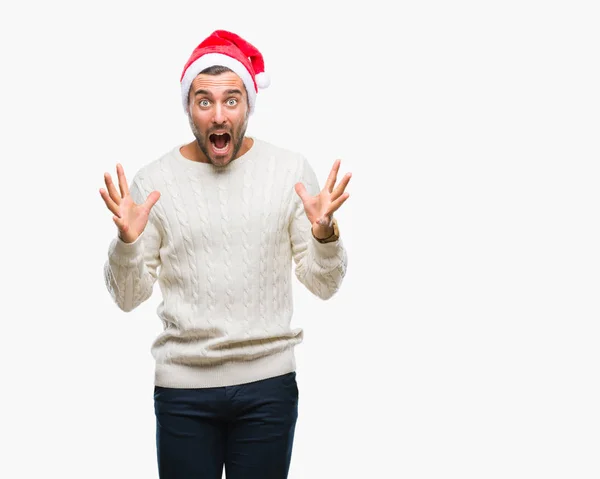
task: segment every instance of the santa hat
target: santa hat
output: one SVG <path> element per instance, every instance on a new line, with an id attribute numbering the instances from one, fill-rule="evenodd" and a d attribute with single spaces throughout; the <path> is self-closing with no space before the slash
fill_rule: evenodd
<path id="1" fill-rule="evenodd" d="M 256 97 L 259 88 L 268 88 L 270 80 L 264 69 L 264 63 L 262 55 L 254 46 L 236 34 L 223 30 L 216 30 L 196 47 L 185 65 L 180 78 L 182 101 L 185 112 L 188 113 L 189 92 L 192 82 L 199 73 L 208 67 L 217 65 L 224 66 L 230 69 L 240 77 L 245 85 L 249 101 L 250 113 L 254 112 Z"/>

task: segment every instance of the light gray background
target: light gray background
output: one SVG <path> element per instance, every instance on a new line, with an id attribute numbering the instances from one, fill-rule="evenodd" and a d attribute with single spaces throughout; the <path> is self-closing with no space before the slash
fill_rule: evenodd
<path id="1" fill-rule="evenodd" d="M 328 302 L 319 301 L 295 282 L 295 326 L 305 329 L 305 341 L 297 349 L 300 413 L 290 478 L 515 479 L 600 477 L 599 304 L 600 283 L 599 172 L 600 85 L 598 15 L 593 1 L 403 2 L 361 2 L 215 2 L 26 2 L 0 10 L 2 81 L 0 93 L 2 180 L 2 270 L 0 434 L 3 445 L 1 478 L 156 478 L 152 385 L 154 364 L 148 348 L 161 327 L 156 315 L 160 291 L 131 314 L 121 313 L 112 302 L 103 284 L 102 268 L 115 227 L 98 193 L 104 172 L 121 162 L 130 178 L 138 168 L 192 137 L 180 104 L 178 77 L 192 49 L 215 28 L 231 29 L 262 50 L 273 85 L 259 94 L 249 133 L 306 154 L 322 184 L 335 158 L 342 158 L 341 172 L 351 171 L 350 198 L 337 215 L 349 256 L 348 274 L 340 292 Z"/>

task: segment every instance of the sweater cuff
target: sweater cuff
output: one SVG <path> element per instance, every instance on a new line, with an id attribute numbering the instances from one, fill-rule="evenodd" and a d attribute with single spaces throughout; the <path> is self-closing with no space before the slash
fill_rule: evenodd
<path id="1" fill-rule="evenodd" d="M 135 266 L 143 254 L 142 233 L 133 243 L 126 243 L 117 236 L 112 242 L 109 251 L 109 257 L 119 265 L 122 266 Z"/>
<path id="2" fill-rule="evenodd" d="M 310 239 L 315 258 L 319 263 L 319 260 L 328 260 L 337 257 L 343 248 L 342 241 L 340 237 L 338 240 L 327 243 L 322 243 L 315 239 L 311 233 L 311 239 Z"/>

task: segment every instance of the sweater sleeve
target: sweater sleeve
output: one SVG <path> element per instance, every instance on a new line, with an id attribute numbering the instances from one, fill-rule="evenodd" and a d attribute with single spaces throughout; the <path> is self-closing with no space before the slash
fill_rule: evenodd
<path id="1" fill-rule="evenodd" d="M 329 299 L 339 290 L 346 272 L 347 264 L 347 253 L 344 247 L 341 236 L 337 241 L 326 243 L 320 243 L 313 236 L 311 230 L 312 226 L 305 213 L 303 203 L 294 191 L 292 216 L 289 229 L 291 241 L 293 259 L 296 265 L 295 274 L 298 279 L 311 293 L 324 300 Z M 318 194 L 320 189 L 316 175 L 307 160 L 303 158 L 302 165 L 302 172 L 300 181 L 304 184 L 309 194 L 314 195 Z"/>
<path id="2" fill-rule="evenodd" d="M 133 243 L 125 243 L 118 236 L 111 242 L 108 252 L 108 258 L 104 266 L 104 278 L 106 286 L 112 298 L 119 308 L 126 312 L 130 312 L 150 297 L 157 277 L 160 264 L 160 253 L 161 237 L 157 219 L 152 209 L 150 213 L 148 222 L 142 234 Z M 137 204 L 144 202 L 148 193 L 142 188 L 140 178 L 136 175 L 130 187 L 130 194 Z"/>

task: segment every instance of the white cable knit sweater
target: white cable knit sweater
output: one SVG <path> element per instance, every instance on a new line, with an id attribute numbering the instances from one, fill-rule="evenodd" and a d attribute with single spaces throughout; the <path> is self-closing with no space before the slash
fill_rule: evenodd
<path id="1" fill-rule="evenodd" d="M 231 385 L 263 379 L 295 370 L 294 346 L 302 341 L 303 329 L 289 329 L 293 308 L 291 274 L 293 259 L 297 279 L 319 298 L 328 299 L 339 289 L 346 271 L 347 255 L 341 240 L 325 244 L 315 241 L 301 201 L 294 189 L 295 182 L 302 181 L 311 195 L 320 190 L 315 173 L 303 156 L 254 138 L 254 144 L 248 152 L 223 168 L 189 160 L 180 155 L 180 146 L 139 170 L 130 184 L 131 195 L 137 203 L 143 202 L 151 191 L 158 190 L 162 195 L 151 212 L 147 228 L 135 242 L 128 244 L 115 237 L 111 244 L 104 270 L 107 288 L 118 306 L 125 311 L 130 311 L 149 298 L 157 279 L 164 299 L 156 310 L 165 328 L 155 340 L 151 349 L 156 362 L 155 385 L 178 388 L 199 388 Z"/>

